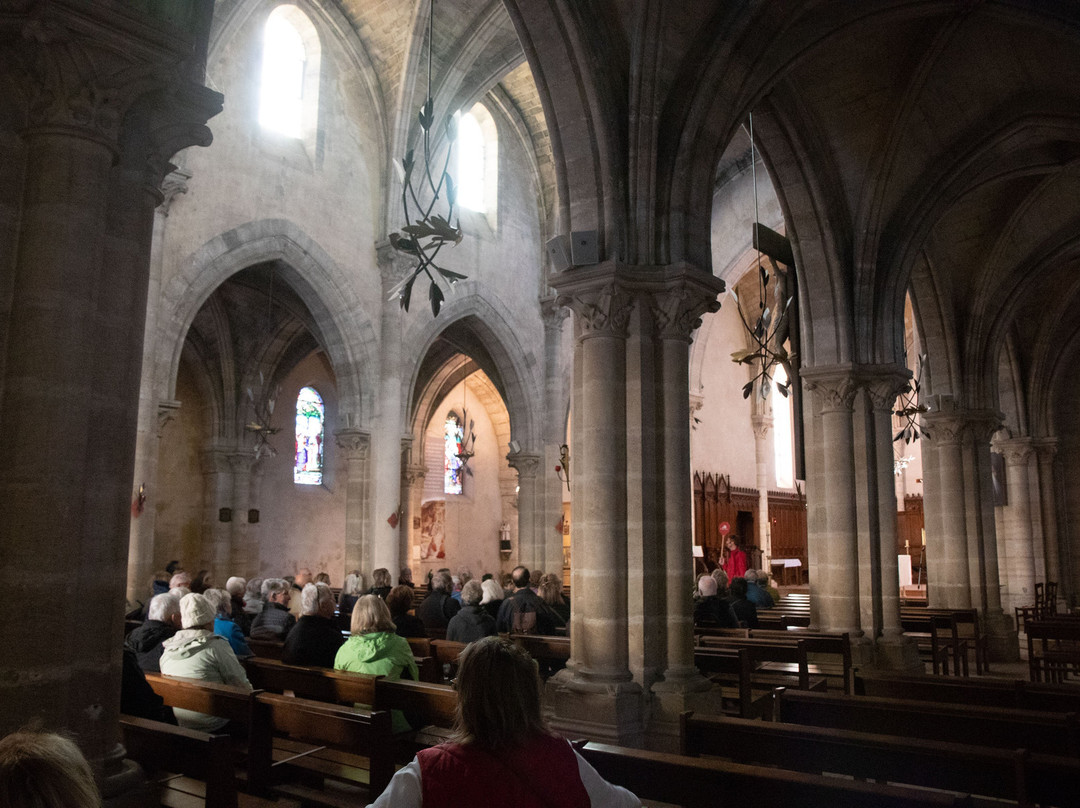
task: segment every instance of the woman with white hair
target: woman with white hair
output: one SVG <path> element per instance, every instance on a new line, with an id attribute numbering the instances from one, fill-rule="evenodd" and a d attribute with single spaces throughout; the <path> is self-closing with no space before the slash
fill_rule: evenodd
<path id="1" fill-rule="evenodd" d="M 358 570 L 354 570 L 346 576 L 339 598 L 339 614 L 343 615 L 351 615 L 353 608 L 363 591 L 363 578 L 362 573 Z"/>
<path id="2" fill-rule="evenodd" d="M 480 604 L 483 609 L 494 618 L 497 618 L 500 607 L 505 596 L 505 592 L 500 584 L 492 578 L 481 581 L 481 586 L 483 594 Z"/>
<path id="3" fill-rule="evenodd" d="M 251 691 L 251 686 L 242 667 L 227 640 L 213 632 L 216 611 L 205 596 L 193 593 L 185 596 L 180 603 L 183 629 L 164 643 L 165 649 L 160 662 L 161 673 L 236 686 Z M 210 733 L 228 729 L 229 720 L 179 708 L 173 709 L 180 726 Z"/>
<path id="4" fill-rule="evenodd" d="M 331 588 L 325 583 L 306 584 L 301 593 L 301 617 L 287 636 L 281 658 L 287 664 L 313 666 L 332 668 L 338 650 L 344 642 L 344 638 L 334 622 L 335 603 Z"/>
<path id="5" fill-rule="evenodd" d="M 170 592 L 154 596 L 150 602 L 146 621 L 127 635 L 124 646 L 134 652 L 139 666 L 143 672 L 158 672 L 160 658 L 164 649 L 162 643 L 166 640 L 172 638 L 180 627 L 180 598 Z"/>
<path id="6" fill-rule="evenodd" d="M 227 591 L 220 589 L 208 589 L 203 595 L 215 610 L 214 633 L 226 638 L 239 659 L 254 656 L 254 654 L 246 642 L 244 635 L 240 627 L 232 618 L 232 599 Z"/>

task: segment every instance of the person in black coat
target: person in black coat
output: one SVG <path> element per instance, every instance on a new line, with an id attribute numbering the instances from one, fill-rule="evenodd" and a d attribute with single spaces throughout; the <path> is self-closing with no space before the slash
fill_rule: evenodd
<path id="1" fill-rule="evenodd" d="M 728 600 L 718 596 L 718 582 L 712 577 L 707 575 L 701 577 L 698 583 L 698 593 L 699 597 L 695 605 L 693 617 L 694 625 L 724 628 L 739 628 L 738 619 Z"/>
<path id="2" fill-rule="evenodd" d="M 431 580 L 431 592 L 424 600 L 416 610 L 417 617 L 421 619 L 430 637 L 433 630 L 436 636 L 442 633 L 448 625 L 449 621 L 461 609 L 460 604 L 451 597 L 450 590 L 452 580 L 450 574 L 446 572 L 439 572 L 434 574 Z"/>
<path id="3" fill-rule="evenodd" d="M 306 584 L 301 593 L 301 617 L 286 637 L 281 658 L 287 664 L 333 668 L 337 651 L 344 642 L 344 638 L 334 621 L 335 604 L 333 594 L 328 584 Z"/>
<path id="4" fill-rule="evenodd" d="M 159 661 L 163 651 L 163 641 L 172 637 L 181 627 L 179 599 L 175 594 L 165 593 L 152 597 L 148 611 L 148 619 L 140 626 L 131 631 L 125 639 L 124 647 L 132 651 L 141 670 L 145 672 L 159 672 Z"/>
<path id="5" fill-rule="evenodd" d="M 372 574 L 373 586 L 369 589 L 367 594 L 373 594 L 378 596 L 385 600 L 391 590 L 392 579 L 389 570 L 385 568 L 379 568 L 374 570 Z"/>
<path id="6" fill-rule="evenodd" d="M 756 606 L 747 599 L 748 587 L 744 577 L 737 577 L 731 580 L 730 589 L 732 600 L 731 606 L 743 627 L 754 629 L 758 628 L 758 618 Z"/>
<path id="7" fill-rule="evenodd" d="M 474 580 L 466 583 L 461 592 L 463 605 L 460 611 L 450 619 L 447 629 L 446 639 L 457 642 L 468 643 L 496 633 L 495 620 L 479 605 L 483 594 L 480 583 Z"/>
<path id="8" fill-rule="evenodd" d="M 426 638 L 427 636 L 423 622 L 417 617 L 408 613 L 413 601 L 413 588 L 403 584 L 394 587 L 386 597 L 386 602 L 391 614 L 391 618 L 396 627 L 396 634 L 406 638 Z"/>

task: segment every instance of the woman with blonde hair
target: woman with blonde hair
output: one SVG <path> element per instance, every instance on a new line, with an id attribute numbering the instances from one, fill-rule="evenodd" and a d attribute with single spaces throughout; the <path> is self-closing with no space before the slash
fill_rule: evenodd
<path id="1" fill-rule="evenodd" d="M 22 730 L 11 734 L 0 740 L 0 804 L 6 808 L 100 808 L 101 800 L 90 766 L 74 742 L 57 734 Z"/>
<path id="2" fill-rule="evenodd" d="M 406 674 L 406 679 L 419 680 L 419 672 L 408 639 L 398 636 L 388 608 L 384 600 L 376 595 L 367 594 L 359 598 L 353 609 L 351 623 L 351 635 L 337 652 L 334 663 L 334 669 L 381 676 L 391 681 L 396 681 Z M 411 729 L 403 714 L 395 709 L 392 715 L 394 732 L 404 732 Z"/>
<path id="3" fill-rule="evenodd" d="M 607 782 L 563 739 L 551 733 L 541 717 L 540 683 L 535 662 L 520 646 L 498 637 L 487 637 L 468 645 L 461 655 L 455 686 L 458 692 L 458 713 L 453 741 L 423 750 L 395 775 L 388 787 L 370 808 L 420 808 L 424 806 L 490 804 L 492 783 L 498 783 L 500 803 L 518 808 L 574 808 L 601 805 L 616 808 L 639 808 L 641 803 L 631 792 Z"/>

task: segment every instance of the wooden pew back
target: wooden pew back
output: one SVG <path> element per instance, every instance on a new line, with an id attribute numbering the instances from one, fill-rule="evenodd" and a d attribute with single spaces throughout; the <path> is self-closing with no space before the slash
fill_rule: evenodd
<path id="1" fill-rule="evenodd" d="M 257 688 L 277 693 L 289 693 L 302 698 L 338 704 L 373 704 L 375 692 L 375 676 L 325 668 L 289 665 L 277 660 L 265 659 L 256 657 L 243 662 L 251 683 Z"/>

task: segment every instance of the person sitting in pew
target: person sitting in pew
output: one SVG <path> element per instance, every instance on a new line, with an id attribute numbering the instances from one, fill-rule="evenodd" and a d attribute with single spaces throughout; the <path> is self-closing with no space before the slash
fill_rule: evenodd
<path id="1" fill-rule="evenodd" d="M 145 672 L 159 672 L 159 661 L 164 649 L 162 643 L 174 636 L 181 626 L 180 613 L 180 598 L 170 592 L 153 596 L 150 602 L 147 620 L 140 626 L 131 631 L 125 639 L 124 647 L 134 652 L 139 666 Z"/>
<path id="2" fill-rule="evenodd" d="M 332 668 L 338 651 L 345 641 L 334 621 L 335 605 L 332 589 L 325 583 L 312 584 L 308 583 L 301 592 L 301 617 L 286 638 L 281 658 L 285 664 L 315 666 Z"/>
<path id="3" fill-rule="evenodd" d="M 215 610 L 205 596 L 193 593 L 185 596 L 180 603 L 183 629 L 166 642 L 160 665 L 162 674 L 196 679 L 239 687 L 251 691 L 252 687 L 229 642 L 223 637 L 213 633 Z M 204 714 L 180 708 L 173 709 L 180 726 L 209 733 L 231 730 L 228 719 Z"/>
<path id="4" fill-rule="evenodd" d="M 482 598 L 482 586 L 478 581 L 470 580 L 464 586 L 461 592 L 462 609 L 450 619 L 447 629 L 446 639 L 455 642 L 468 643 L 496 633 L 495 620 L 479 605 Z"/>
<path id="5" fill-rule="evenodd" d="M 0 739 L 0 805 L 13 808 L 100 808 L 102 801 L 91 767 L 76 744 L 71 740 L 58 734 L 21 730 Z"/>
<path id="6" fill-rule="evenodd" d="M 758 571 L 749 568 L 744 576 L 747 586 L 747 599 L 759 609 L 769 609 L 774 608 L 775 604 L 771 596 L 758 583 L 759 575 Z"/>
<path id="7" fill-rule="evenodd" d="M 748 586 L 745 578 L 741 577 L 732 578 L 730 587 L 731 599 L 731 606 L 742 628 L 758 629 L 758 618 L 756 606 L 747 599 Z"/>
<path id="8" fill-rule="evenodd" d="M 230 594 L 230 612 L 231 618 L 238 626 L 246 637 L 250 632 L 250 626 L 253 615 L 246 614 L 244 598 L 247 582 L 243 577 L 233 576 L 227 579 L 224 589 Z"/>
<path id="9" fill-rule="evenodd" d="M 407 638 L 426 638 L 427 634 L 423 623 L 416 615 L 409 614 L 413 601 L 413 587 L 404 584 L 400 584 L 392 589 L 386 598 L 387 605 L 399 636 Z"/>
<path id="10" fill-rule="evenodd" d="M 554 574 L 547 574 L 541 579 L 537 593 L 553 613 L 556 618 L 555 623 L 556 628 L 563 628 L 569 625 L 570 617 L 570 605 L 563 596 L 561 579 Z"/>
<path id="11" fill-rule="evenodd" d="M 628 790 L 608 783 L 565 740 L 553 734 L 542 720 L 539 676 L 536 664 L 524 649 L 499 637 L 486 637 L 471 644 L 461 653 L 455 686 L 459 700 L 453 741 L 420 751 L 409 764 L 397 772 L 386 789 L 369 808 L 421 808 L 425 806 L 490 804 L 492 784 L 498 784 L 499 803 L 524 808 L 585 808 L 590 805 L 617 808 L 640 808 L 641 802 Z"/>
<path id="12" fill-rule="evenodd" d="M 351 625 L 351 635 L 337 652 L 334 662 L 335 669 L 386 677 L 390 681 L 396 681 L 404 676 L 415 681 L 419 681 L 419 670 L 407 639 L 398 636 L 388 608 L 384 600 L 376 595 L 368 594 L 359 599 L 353 609 Z M 410 731 L 411 727 L 401 711 L 393 710 L 392 715 L 392 726 L 395 733 Z"/>
<path id="13" fill-rule="evenodd" d="M 289 607 L 292 596 L 292 585 L 283 578 L 266 578 L 263 583 L 261 592 L 264 603 L 263 608 L 255 617 L 251 625 L 251 638 L 259 640 L 284 640 L 297 621 L 290 611 Z"/>
<path id="14" fill-rule="evenodd" d="M 492 578 L 487 578 L 481 582 L 483 594 L 480 605 L 493 619 L 497 618 L 500 607 L 505 596 L 505 592 L 499 583 Z"/>
<path id="15" fill-rule="evenodd" d="M 693 621 L 695 626 L 703 626 L 725 628 L 738 628 L 738 620 L 728 600 L 719 596 L 716 579 L 710 575 L 702 575 L 698 582 L 698 590 L 699 598 L 694 607 Z"/>
<path id="16" fill-rule="evenodd" d="M 438 571 L 431 578 L 429 593 L 416 609 L 416 616 L 422 620 L 429 635 L 433 631 L 445 630 L 450 620 L 460 609 L 460 604 L 451 597 L 452 578 L 449 572 Z"/>
<path id="17" fill-rule="evenodd" d="M 238 658 L 254 657 L 254 653 L 250 648 L 239 625 L 232 619 L 232 598 L 226 590 L 211 588 L 202 593 L 216 612 L 214 624 L 214 633 L 226 638 Z"/>

